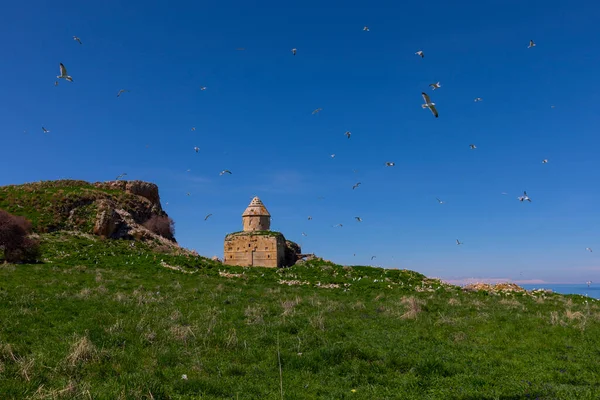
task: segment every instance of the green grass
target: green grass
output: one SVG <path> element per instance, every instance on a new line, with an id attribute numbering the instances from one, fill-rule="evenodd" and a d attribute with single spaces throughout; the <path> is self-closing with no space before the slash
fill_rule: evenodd
<path id="1" fill-rule="evenodd" d="M 0 398 L 5 399 L 79 398 L 110 399 L 282 399 L 300 399 L 600 399 L 600 306 L 581 296 L 468 293 L 412 271 L 340 266 L 318 260 L 285 269 L 227 267 L 201 257 L 153 253 L 143 244 L 62 233 L 43 234 L 44 263 L 28 265 L 0 265 Z"/>

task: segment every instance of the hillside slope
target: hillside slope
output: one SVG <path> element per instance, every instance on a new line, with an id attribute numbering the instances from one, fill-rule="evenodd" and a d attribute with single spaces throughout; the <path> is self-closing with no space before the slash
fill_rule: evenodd
<path id="1" fill-rule="evenodd" d="M 156 254 L 146 242 L 103 239 L 83 233 L 55 232 L 41 235 L 44 255 L 42 265 L 0 265 L 0 392 L 3 399 L 116 398 L 147 399 L 522 399 L 595 399 L 600 398 L 600 306 L 581 296 L 564 296 L 546 293 L 466 291 L 411 271 L 335 265 L 318 259 L 283 269 L 230 267 L 193 255 Z"/>

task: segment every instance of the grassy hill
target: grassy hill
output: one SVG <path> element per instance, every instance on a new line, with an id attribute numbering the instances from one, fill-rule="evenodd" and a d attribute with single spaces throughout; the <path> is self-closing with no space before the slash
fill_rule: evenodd
<path id="1" fill-rule="evenodd" d="M 0 399 L 13 399 L 463 399 L 600 399 L 600 304 L 584 297 L 537 292 L 490 290 L 468 291 L 407 270 L 389 270 L 357 266 L 340 266 L 319 259 L 284 269 L 230 267 L 192 254 L 157 253 L 150 242 L 104 239 L 82 232 L 58 231 L 40 234 L 44 259 L 39 264 L 0 264 Z M 25 204 L 20 204 L 21 214 L 33 213 Z M 0 208 L 7 205 L 6 197 L 0 197 Z M 42 211 L 37 222 L 49 220 Z"/>

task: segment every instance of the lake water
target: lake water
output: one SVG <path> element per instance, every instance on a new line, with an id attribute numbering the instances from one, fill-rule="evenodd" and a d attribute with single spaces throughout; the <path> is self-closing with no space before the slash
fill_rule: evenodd
<path id="1" fill-rule="evenodd" d="M 539 289 L 541 288 L 546 289 L 550 289 L 555 292 L 561 294 L 575 294 L 584 295 L 596 299 L 600 299 L 600 284 L 592 283 L 589 288 L 586 284 L 520 284 L 520 286 L 527 290 Z"/>

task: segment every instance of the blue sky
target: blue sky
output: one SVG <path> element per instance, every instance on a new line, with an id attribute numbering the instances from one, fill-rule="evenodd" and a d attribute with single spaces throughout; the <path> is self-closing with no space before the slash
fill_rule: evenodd
<path id="1" fill-rule="evenodd" d="M 201 2 L 40 2 L 7 2 L 0 17 L 0 46 L 5 56 L 0 68 L 0 124 L 1 132 L 0 185 L 63 178 L 104 181 L 127 171 L 127 178 L 157 182 L 164 207 L 175 222 L 178 242 L 207 256 L 222 255 L 224 234 L 241 229 L 241 214 L 253 196 L 259 195 L 273 216 L 272 229 L 301 244 L 303 249 L 339 263 L 406 268 L 441 278 L 499 278 L 561 282 L 600 281 L 600 218 L 598 204 L 600 170 L 596 164 L 599 147 L 596 75 L 600 65 L 597 49 L 599 4 L 591 2 L 512 1 L 416 2 L 405 5 L 394 1 L 294 2 L 265 1 L 258 4 L 239 1 Z M 429 93 L 441 116 L 437 119 L 422 108 L 421 91 Z M 53 86 L 61 61 L 75 81 Z M 521 203 L 516 199 L 526 189 L 533 203 Z M 434 92 L 427 85 L 439 81 L 442 87 Z M 222 169 L 230 169 L 234 174 L 218 176 Z M 538 45 L 527 49 L 530 38 Z M 423 60 L 413 53 L 424 50 Z M 117 98 L 119 89 L 130 90 Z M 385 161 L 397 163 L 386 169 Z"/>

